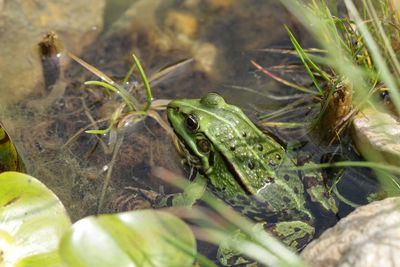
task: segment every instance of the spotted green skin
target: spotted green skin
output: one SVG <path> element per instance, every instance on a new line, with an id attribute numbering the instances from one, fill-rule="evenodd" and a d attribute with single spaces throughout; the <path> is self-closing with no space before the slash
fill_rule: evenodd
<path id="1" fill-rule="evenodd" d="M 261 132 L 238 107 L 227 104 L 219 94 L 210 93 L 200 99 L 180 99 L 171 101 L 168 106 L 167 113 L 168 119 L 179 140 L 178 149 L 188 164 L 196 168 L 206 177 L 210 189 L 219 197 L 230 204 L 237 210 L 249 217 L 277 236 L 288 245 L 298 249 L 303 248 L 311 239 L 314 233 L 314 216 L 306 207 L 306 195 L 309 194 L 310 199 L 315 202 L 319 202 L 324 209 L 336 212 L 337 208 L 334 200 L 326 196 L 321 176 L 311 171 L 305 174 L 312 182 L 310 187 L 304 187 L 305 182 L 299 175 L 298 171 L 292 171 L 298 165 L 285 151 L 281 144 L 272 137 Z M 240 264 L 242 259 L 234 262 L 220 254 L 220 261 L 225 265 Z M 225 250 L 225 255 L 233 254 Z"/>

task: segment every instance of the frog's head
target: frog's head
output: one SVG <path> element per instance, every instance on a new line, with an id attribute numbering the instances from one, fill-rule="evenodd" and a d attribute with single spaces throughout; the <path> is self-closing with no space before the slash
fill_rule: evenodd
<path id="1" fill-rule="evenodd" d="M 210 93 L 199 99 L 180 99 L 171 101 L 168 105 L 167 110 L 168 119 L 177 136 L 177 148 L 186 159 L 190 165 L 195 167 L 211 179 L 211 183 L 222 190 L 236 188 L 240 187 L 244 191 L 250 194 L 254 194 L 261 188 L 274 179 L 275 168 L 280 165 L 284 154 L 283 147 L 270 137 L 263 134 L 247 117 L 238 107 L 227 104 L 221 96 L 215 93 Z"/>
<path id="2" fill-rule="evenodd" d="M 215 93 L 210 93 L 200 99 L 180 99 L 171 101 L 168 105 L 167 112 L 168 120 L 179 140 L 178 146 L 178 150 L 184 150 L 191 154 L 189 155 L 185 155 L 190 162 L 190 164 L 196 166 L 198 169 L 207 174 L 212 170 L 212 163 L 214 155 L 214 147 L 206 133 L 209 126 L 209 122 L 215 117 L 213 111 L 223 108 L 226 104 L 223 98 L 219 95 Z"/>

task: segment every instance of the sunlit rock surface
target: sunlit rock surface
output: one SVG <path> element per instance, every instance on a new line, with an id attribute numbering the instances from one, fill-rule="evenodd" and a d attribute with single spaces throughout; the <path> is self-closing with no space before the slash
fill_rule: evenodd
<path id="1" fill-rule="evenodd" d="M 389 198 L 384 200 L 375 202 L 365 206 L 360 207 L 343 219 L 335 226 L 323 233 L 319 238 L 308 245 L 302 253 L 302 257 L 316 267 L 367 267 L 384 266 L 389 267 L 400 266 L 400 198 Z"/>
<path id="2" fill-rule="evenodd" d="M 353 119 L 353 139 L 357 147 L 363 156 L 371 160 L 389 163 L 396 166 L 400 166 L 400 124 L 399 120 L 389 113 L 384 113 L 376 110 L 368 109 L 364 109 Z"/>

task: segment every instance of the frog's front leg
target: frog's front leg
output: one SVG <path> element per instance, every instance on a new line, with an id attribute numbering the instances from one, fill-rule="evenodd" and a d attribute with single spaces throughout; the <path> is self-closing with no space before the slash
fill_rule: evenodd
<path id="1" fill-rule="evenodd" d="M 256 223 L 253 229 L 255 234 L 262 229 L 272 234 L 286 245 L 297 251 L 303 249 L 305 245 L 309 243 L 312 239 L 315 231 L 313 226 L 303 221 L 296 220 L 294 221 L 286 221 L 273 224 L 265 222 Z M 248 241 L 248 239 L 244 233 L 238 229 L 231 234 L 233 235 L 219 246 L 217 257 L 221 264 L 225 266 L 244 266 L 248 267 L 253 266 L 259 266 L 256 262 L 242 255 L 230 245 L 232 244 L 236 244 L 242 240 Z"/>
<path id="2" fill-rule="evenodd" d="M 205 177 L 199 174 L 198 174 L 192 182 L 188 184 L 182 193 L 170 194 L 165 195 L 154 191 L 135 187 L 126 187 L 125 189 L 127 192 L 122 195 L 117 197 L 110 203 L 109 208 L 113 211 L 120 212 L 128 210 L 144 209 L 149 208 L 161 208 L 174 206 L 175 207 L 190 207 L 194 205 L 196 201 L 202 197 L 206 188 L 207 184 Z"/>
<path id="3" fill-rule="evenodd" d="M 197 174 L 194 180 L 185 187 L 183 193 L 172 194 L 164 196 L 159 202 L 158 207 L 165 207 L 169 206 L 178 207 L 192 207 L 196 202 L 198 200 L 202 197 L 206 189 L 207 185 L 207 181 L 205 177 L 201 174 Z"/>
<path id="4" fill-rule="evenodd" d="M 313 238 L 315 232 L 315 228 L 309 224 L 303 221 L 287 221 L 285 222 L 280 222 L 274 225 L 270 231 L 280 240 L 286 245 L 298 251 L 303 249 Z"/>
<path id="5" fill-rule="evenodd" d="M 133 210 L 154 208 L 157 204 L 160 197 L 160 194 L 152 190 L 142 189 L 143 188 L 133 187 L 129 186 L 124 188 L 124 192 L 113 198 L 108 204 L 108 209 L 113 212 L 121 212 Z"/>
<path id="6" fill-rule="evenodd" d="M 325 211 L 330 212 L 334 214 L 338 214 L 338 206 L 337 199 L 332 195 L 327 187 L 322 174 L 318 169 L 318 165 L 314 163 L 309 162 L 304 164 L 305 167 L 309 167 L 311 168 L 302 172 L 303 181 L 307 192 L 310 197 L 312 202 L 320 204 Z"/>

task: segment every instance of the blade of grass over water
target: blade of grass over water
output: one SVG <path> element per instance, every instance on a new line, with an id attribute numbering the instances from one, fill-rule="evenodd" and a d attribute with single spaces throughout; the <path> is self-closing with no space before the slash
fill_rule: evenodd
<path id="1" fill-rule="evenodd" d="M 303 64 L 312 80 L 314 84 L 317 88 L 321 96 L 322 94 L 323 96 L 323 90 L 320 85 L 311 69 L 311 68 L 319 74 L 325 81 L 329 81 L 330 79 L 329 75 L 325 72 L 319 67 L 315 64 L 310 59 L 304 51 L 288 27 L 285 24 L 285 28 L 294 47 Z"/>
<path id="2" fill-rule="evenodd" d="M 376 169 L 389 172 L 398 175 L 400 175 L 400 168 L 399 166 L 389 165 L 385 163 L 376 162 L 356 161 L 342 161 L 344 162 L 324 163 L 316 164 L 312 165 L 300 166 L 289 169 L 290 170 L 306 170 L 323 168 L 342 167 L 363 167 L 367 168 Z"/>
<path id="3" fill-rule="evenodd" d="M 122 84 L 126 84 L 129 80 L 130 77 L 133 73 L 136 68 L 136 65 L 134 61 L 133 63 L 130 69 L 129 69 L 122 82 Z"/>
<path id="4" fill-rule="evenodd" d="M 88 81 L 84 83 L 90 85 L 97 85 L 105 88 L 111 91 L 120 95 L 128 106 L 130 110 L 137 110 L 137 109 L 139 105 L 137 100 L 127 92 L 124 88 L 120 86 L 116 83 L 104 73 L 93 66 L 87 63 L 81 59 L 70 53 L 68 53 L 69 56 L 78 63 L 91 72 L 104 81 L 105 82 L 97 81 Z"/>
<path id="5" fill-rule="evenodd" d="M 253 94 L 267 98 L 278 101 L 282 101 L 293 100 L 306 97 L 310 94 L 303 93 L 293 94 L 281 95 L 277 95 L 266 92 L 261 92 L 255 89 L 243 86 L 231 85 L 227 85 L 223 86 L 225 87 L 242 91 L 245 91 L 250 93 Z"/>
<path id="6" fill-rule="evenodd" d="M 146 111 L 149 107 L 150 107 L 151 103 L 154 99 L 151 90 L 150 85 L 148 81 L 147 77 L 142 67 L 140 62 L 136 56 L 134 55 L 136 54 L 132 54 L 133 59 L 136 66 L 143 82 L 146 93 L 147 104 L 145 108 Z"/>
<path id="7" fill-rule="evenodd" d="M 351 49 L 341 37 L 337 27 L 338 20 L 333 17 L 326 5 L 324 5 L 324 1 L 312 1 L 308 4 L 295 0 L 280 0 L 309 30 L 315 37 L 317 41 L 321 44 L 323 50 L 327 52 L 322 64 L 323 64 L 333 69 L 337 77 L 346 77 L 356 87 L 363 90 L 357 92 L 361 98 L 365 93 L 364 89 L 369 87 L 366 86 L 367 76 L 363 69 L 353 64 Z"/>
<path id="8" fill-rule="evenodd" d="M 91 130 L 86 130 L 85 133 L 92 134 L 102 135 L 106 134 L 110 132 L 112 128 L 112 126 L 109 127 L 105 129 Z"/>
<path id="9" fill-rule="evenodd" d="M 300 166 L 288 169 L 291 170 L 300 170 L 300 171 L 317 169 L 332 168 L 355 167 L 360 167 L 369 168 L 379 172 L 380 171 L 386 172 L 395 175 L 400 175 L 400 167 L 398 166 L 390 165 L 386 163 L 367 161 L 342 161 L 344 162 L 325 163 L 315 164 L 311 164 L 304 166 Z M 392 182 L 396 185 L 400 185 L 400 178 L 391 175 Z M 400 194 L 400 187 L 396 187 L 397 194 Z"/>
<path id="10" fill-rule="evenodd" d="M 138 108 L 139 104 L 137 102 L 126 90 L 119 86 L 115 86 L 112 84 L 104 82 L 98 81 L 87 81 L 83 84 L 88 85 L 95 85 L 103 87 L 111 91 L 120 95 L 124 101 L 128 106 L 129 110 L 133 111 L 134 110 L 138 110 Z"/>
<path id="11" fill-rule="evenodd" d="M 157 72 L 153 74 L 148 78 L 148 82 L 153 86 L 156 84 L 174 73 L 178 73 L 183 70 L 187 67 L 194 61 L 193 58 L 187 58 L 166 66 L 161 69 Z"/>
<path id="12" fill-rule="evenodd" d="M 286 54 L 297 55 L 297 52 L 287 48 L 264 48 L 262 49 L 257 49 L 256 51 L 268 52 L 275 53 Z M 317 48 L 307 48 L 303 49 L 303 51 L 308 54 L 313 53 L 320 53 L 325 54 L 326 52 L 327 51 Z"/>
<path id="13" fill-rule="evenodd" d="M 91 72 L 104 81 L 109 84 L 113 85 L 115 82 L 105 74 L 96 68 L 89 64 L 83 60 L 77 57 L 71 53 L 68 53 L 69 56 L 78 63 Z"/>
<path id="14" fill-rule="evenodd" d="M 318 93 L 305 87 L 301 86 L 297 84 L 292 83 L 273 74 L 266 69 L 261 66 L 254 61 L 252 59 L 251 62 L 255 67 L 275 80 L 285 85 L 296 89 L 300 91 L 308 93 L 312 95 L 319 95 Z"/>
<path id="15" fill-rule="evenodd" d="M 200 265 L 200 266 L 205 267 L 217 267 L 217 265 L 212 261 L 206 257 L 200 254 L 197 254 L 193 255 L 192 250 L 188 248 L 187 244 L 180 242 L 177 241 L 179 240 L 175 240 L 167 236 L 163 236 L 164 239 L 172 245 L 179 249 L 182 253 L 186 254 L 195 258 Z"/>
<path id="16" fill-rule="evenodd" d="M 264 126 L 272 127 L 289 128 L 294 128 L 305 127 L 309 124 L 306 122 L 262 122 L 261 124 Z"/>
<path id="17" fill-rule="evenodd" d="M 298 257 L 298 256 L 266 232 L 264 230 L 260 231 L 254 231 L 254 225 L 232 209 L 220 201 L 216 200 L 216 197 L 206 192 L 203 200 L 236 227 L 238 228 L 246 234 L 249 240 L 243 240 L 243 242 L 239 242 L 235 247 L 238 251 L 259 261 L 260 263 L 268 265 L 287 266 L 306 266 Z M 254 254 L 253 248 L 259 248 L 257 254 Z M 250 243 L 251 247 L 249 248 Z"/>
<path id="18" fill-rule="evenodd" d="M 372 18 L 372 22 L 376 30 L 379 34 L 378 39 L 379 37 L 379 40 L 383 41 L 381 48 L 382 49 L 388 53 L 388 57 L 386 57 L 391 65 L 395 76 L 400 76 L 400 64 L 389 40 L 389 39 L 382 26 L 382 22 L 377 13 L 371 1 L 372 0 L 363 0 L 363 7 L 365 7 L 368 15 Z M 384 11 L 381 13 L 386 13 L 387 16 L 390 15 L 391 14 L 387 14 L 388 11 L 384 12 Z M 381 4 L 382 8 L 383 8 L 384 4 Z M 383 3 L 385 2 L 380 2 Z"/>

